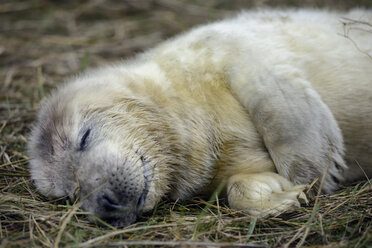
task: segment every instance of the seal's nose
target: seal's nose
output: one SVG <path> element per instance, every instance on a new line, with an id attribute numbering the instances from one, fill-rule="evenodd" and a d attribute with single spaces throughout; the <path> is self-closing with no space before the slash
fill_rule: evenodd
<path id="1" fill-rule="evenodd" d="M 99 200 L 101 206 L 107 211 L 113 211 L 117 210 L 121 207 L 118 201 L 112 197 L 108 196 L 107 194 L 103 194 Z"/>
<path id="2" fill-rule="evenodd" d="M 105 192 L 96 198 L 100 208 L 99 212 L 96 212 L 95 215 L 105 222 L 113 226 L 126 226 L 131 224 L 135 222 L 137 217 L 137 213 L 134 203 L 130 203 L 124 198 L 120 197 L 116 195 L 111 192 Z M 99 225 L 103 223 L 97 222 Z"/>

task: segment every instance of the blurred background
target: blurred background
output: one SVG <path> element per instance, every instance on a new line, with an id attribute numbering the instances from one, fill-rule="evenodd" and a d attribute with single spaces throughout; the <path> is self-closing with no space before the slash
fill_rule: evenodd
<path id="1" fill-rule="evenodd" d="M 86 68 L 116 61 L 125 58 L 154 45 L 163 40 L 198 24 L 208 22 L 232 15 L 244 9 L 271 7 L 303 7 L 326 8 L 344 10 L 356 7 L 372 7 L 372 0 L 239 0 L 124 0 L 120 1 L 108 0 L 91 0 L 79 1 L 69 0 L 61 1 L 31 0 L 27 1 L 1 0 L 0 5 L 0 100 L 12 102 L 25 101 L 31 104 L 38 101 L 44 92 L 40 92 L 40 82 L 46 91 L 69 76 L 85 70 Z"/>

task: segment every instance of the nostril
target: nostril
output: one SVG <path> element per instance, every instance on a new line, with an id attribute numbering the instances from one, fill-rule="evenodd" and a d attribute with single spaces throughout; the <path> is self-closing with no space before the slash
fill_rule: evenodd
<path id="1" fill-rule="evenodd" d="M 121 207 L 120 206 L 120 205 L 116 200 L 106 194 L 102 196 L 101 201 L 102 206 L 106 209 L 105 210 L 111 211 L 116 210 Z"/>

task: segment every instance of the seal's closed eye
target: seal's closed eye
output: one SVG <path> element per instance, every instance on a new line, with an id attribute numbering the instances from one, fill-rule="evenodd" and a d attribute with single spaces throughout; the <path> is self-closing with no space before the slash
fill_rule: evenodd
<path id="1" fill-rule="evenodd" d="M 86 148 L 87 144 L 87 140 L 89 136 L 91 129 L 88 129 L 84 134 L 81 139 L 79 147 L 79 150 L 82 151 Z"/>

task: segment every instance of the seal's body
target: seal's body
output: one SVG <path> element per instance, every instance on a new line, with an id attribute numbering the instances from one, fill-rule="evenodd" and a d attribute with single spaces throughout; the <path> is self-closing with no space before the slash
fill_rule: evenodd
<path id="1" fill-rule="evenodd" d="M 258 216 L 277 213 L 307 200 L 302 189 L 317 179 L 324 192 L 333 192 L 341 181 L 361 179 L 364 174 L 372 175 L 372 59 L 367 55 L 372 49 L 371 34 L 362 29 L 354 29 L 346 34 L 344 21 L 352 22 L 348 19 L 372 22 L 372 12 L 359 10 L 348 13 L 332 13 L 324 11 L 303 10 L 299 11 L 279 11 L 247 12 L 236 18 L 197 28 L 123 63 L 92 71 L 71 81 L 54 92 L 43 105 L 32 133 L 29 147 L 31 158 L 31 174 L 41 192 L 49 196 L 74 196 L 77 192 L 84 201 L 82 207 L 114 225 L 125 225 L 134 221 L 138 213 L 152 208 L 164 195 L 184 199 L 200 192 L 213 192 L 220 183 L 225 183 L 227 197 L 231 207 Z M 363 22 L 354 22 L 349 25 L 363 25 Z"/>

